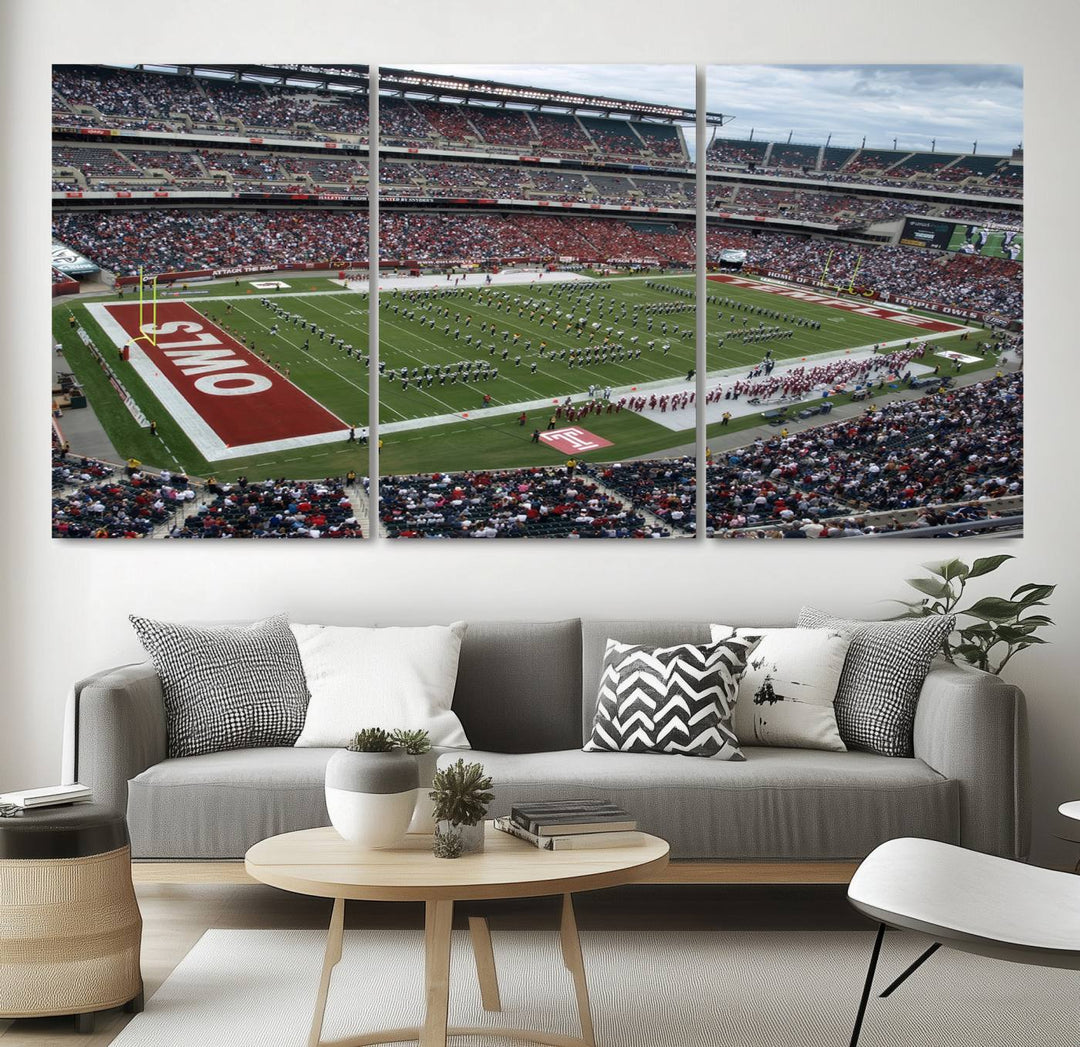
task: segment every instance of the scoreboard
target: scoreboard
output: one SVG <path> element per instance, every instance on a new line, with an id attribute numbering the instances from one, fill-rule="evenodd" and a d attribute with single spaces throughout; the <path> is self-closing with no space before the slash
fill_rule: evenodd
<path id="1" fill-rule="evenodd" d="M 960 222 L 922 217 L 906 217 L 899 243 L 906 246 L 933 248 L 939 250 L 1023 261 L 1024 236 L 1020 225 L 1010 226 L 972 222 Z"/>
<path id="2" fill-rule="evenodd" d="M 948 250 L 952 239 L 955 223 L 950 221 L 936 220 L 927 218 L 907 217 L 900 238 L 900 243 L 905 246 L 926 247 Z"/>

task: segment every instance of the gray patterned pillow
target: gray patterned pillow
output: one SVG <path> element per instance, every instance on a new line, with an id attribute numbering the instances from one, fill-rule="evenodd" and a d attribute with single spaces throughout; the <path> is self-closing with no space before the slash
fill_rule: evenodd
<path id="1" fill-rule="evenodd" d="M 955 626 L 955 616 L 945 615 L 892 621 L 868 622 L 839 618 L 811 607 L 802 607 L 798 620 L 799 627 L 836 629 L 852 636 L 837 690 L 835 709 L 840 735 L 847 747 L 889 756 L 908 757 L 913 756 L 913 726 L 919 696 L 932 659 Z"/>
<path id="2" fill-rule="evenodd" d="M 584 750 L 669 753 L 740 761 L 744 759 L 730 722 L 741 674 L 758 638 L 730 637 L 712 644 L 698 645 L 687 643 L 664 648 L 624 644 L 608 639 L 593 729 Z"/>
<path id="3" fill-rule="evenodd" d="M 271 616 L 248 627 L 195 627 L 155 621 L 131 615 L 129 619 L 161 679 L 166 716 L 168 757 L 181 757 L 232 749 L 293 745 L 303 728 L 309 695 L 297 645 L 286 615 Z"/>

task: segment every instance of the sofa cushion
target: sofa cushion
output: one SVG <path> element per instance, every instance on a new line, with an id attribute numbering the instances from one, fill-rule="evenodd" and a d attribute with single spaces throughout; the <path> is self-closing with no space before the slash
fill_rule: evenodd
<path id="1" fill-rule="evenodd" d="M 880 843 L 902 835 L 956 842 L 959 837 L 959 783 L 943 778 L 919 760 L 891 758 L 868 753 L 746 747 L 746 762 L 692 760 L 654 754 L 565 752 L 515 755 L 475 751 L 470 758 L 482 763 L 495 784 L 491 817 L 507 815 L 512 803 L 589 797 L 605 798 L 619 804 L 638 820 L 639 828 L 667 839 L 674 859 L 785 860 L 849 860 L 862 858 Z"/>
<path id="2" fill-rule="evenodd" d="M 536 623 L 516 622 L 470 621 L 461 648 L 453 707 L 473 748 L 510 752 L 560 750 L 580 745 L 581 643 L 581 623 L 577 618 L 561 621 Z"/>
<path id="3" fill-rule="evenodd" d="M 607 751 L 665 753 L 726 760 L 743 760 L 730 720 L 741 676 L 756 639 L 731 637 L 706 645 L 682 643 L 667 647 L 624 644 L 609 638 L 591 736 L 584 746 L 586 751 Z"/>
<path id="4" fill-rule="evenodd" d="M 337 749 L 288 747 L 244 749 L 162 761 L 128 781 L 128 814 L 133 857 L 161 859 L 238 859 L 257 842 L 272 835 L 329 824 L 324 797 L 325 764 Z"/>
<path id="5" fill-rule="evenodd" d="M 797 623 L 802 627 L 833 629 L 849 633 L 851 639 L 836 695 L 835 708 L 840 735 L 849 748 L 898 757 L 913 756 L 913 726 L 919 696 L 933 657 L 941 651 L 943 642 L 955 627 L 955 615 L 934 615 L 914 619 L 865 622 L 837 617 L 812 607 L 803 606 Z"/>
<path id="6" fill-rule="evenodd" d="M 759 641 L 740 680 L 731 723 L 739 743 L 774 746 L 847 751 L 838 731 L 834 702 L 851 636 L 838 630 L 797 628 L 767 629 L 746 627 L 735 630 L 731 626 L 712 624 L 713 641 L 733 635 L 756 637 Z"/>
<path id="7" fill-rule="evenodd" d="M 309 696 L 299 652 L 286 615 L 279 614 L 247 626 L 202 627 L 155 621 L 134 615 L 128 616 L 138 637 L 151 658 L 160 678 L 166 716 L 168 756 L 183 757 L 244 748 L 293 745 L 302 729 Z"/>
<path id="8" fill-rule="evenodd" d="M 295 744 L 299 747 L 344 747 L 350 744 L 356 732 L 365 728 L 427 730 L 432 745 L 469 748 L 469 741 L 451 707 L 466 622 L 456 622 L 449 626 L 400 627 L 394 626 L 377 628 L 291 624 L 311 695 L 303 728 Z"/>
<path id="9" fill-rule="evenodd" d="M 584 620 L 580 622 L 581 667 L 579 691 L 581 695 L 579 741 L 573 741 L 564 748 L 585 743 L 590 737 L 596 710 L 598 694 L 608 638 L 622 643 L 658 647 L 671 646 L 682 643 L 704 644 L 710 642 L 710 632 L 708 623 L 697 621 L 627 620 L 601 620 Z"/>

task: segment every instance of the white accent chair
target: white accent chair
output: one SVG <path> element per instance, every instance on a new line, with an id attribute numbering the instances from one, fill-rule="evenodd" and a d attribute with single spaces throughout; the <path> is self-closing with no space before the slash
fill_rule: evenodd
<path id="1" fill-rule="evenodd" d="M 878 922 L 878 930 L 850 1043 L 857 1046 L 886 928 L 918 931 L 933 937 L 933 943 L 879 995 L 887 997 L 942 946 L 1018 963 L 1080 971 L 1080 880 L 1074 874 L 1049 870 L 928 839 L 898 838 L 878 846 L 863 861 L 849 884 L 848 899 L 856 909 Z"/>

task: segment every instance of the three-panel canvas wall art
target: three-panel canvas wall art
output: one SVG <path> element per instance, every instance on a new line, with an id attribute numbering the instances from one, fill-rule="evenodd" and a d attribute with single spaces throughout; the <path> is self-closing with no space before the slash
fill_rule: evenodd
<path id="1" fill-rule="evenodd" d="M 52 531 L 57 538 L 704 539 L 821 539 L 1023 533 L 1023 174 L 1021 69 L 1009 66 L 709 66 L 701 80 L 692 66 L 349 66 L 221 64 L 53 67 L 53 246 Z"/>

